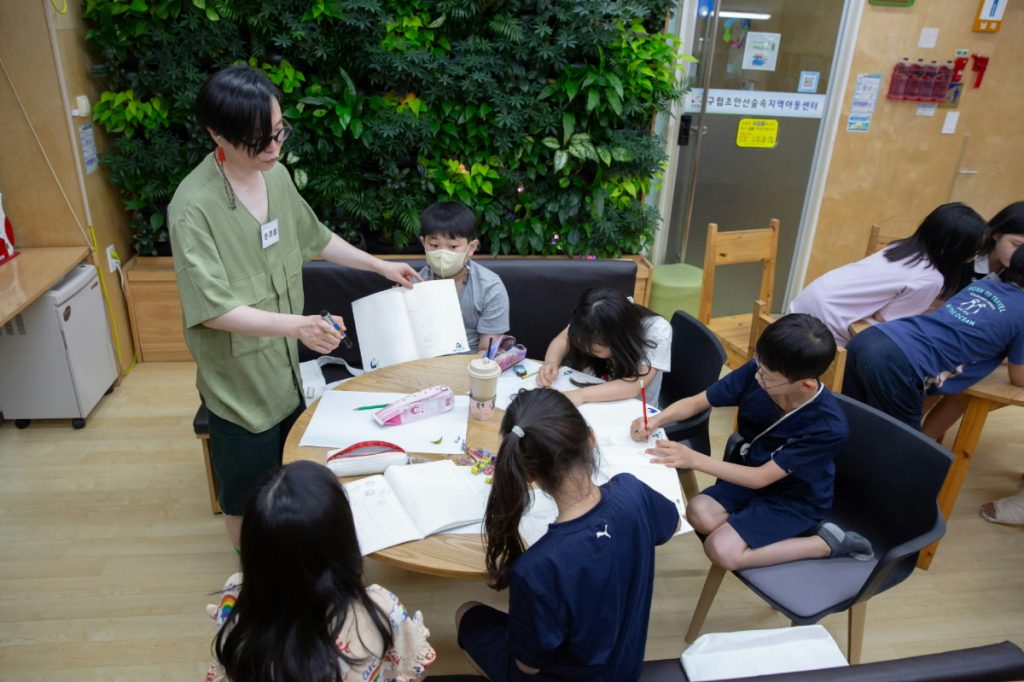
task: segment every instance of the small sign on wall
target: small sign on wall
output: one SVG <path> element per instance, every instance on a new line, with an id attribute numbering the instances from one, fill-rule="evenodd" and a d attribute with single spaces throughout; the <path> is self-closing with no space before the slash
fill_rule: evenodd
<path id="1" fill-rule="evenodd" d="M 978 12 L 972 28 L 973 32 L 983 32 L 994 33 L 1000 30 L 1002 23 L 1003 16 L 1008 0 L 980 0 L 979 5 Z"/>
<path id="2" fill-rule="evenodd" d="M 747 32 L 742 67 L 745 70 L 775 71 L 781 40 L 781 33 L 753 32 Z"/>
<path id="3" fill-rule="evenodd" d="M 779 122 L 774 119 L 760 119 L 744 118 L 739 121 L 736 138 L 736 146 L 742 148 L 757 148 L 764 149 L 773 148 L 777 145 Z"/>
<path id="4" fill-rule="evenodd" d="M 79 136 L 86 173 L 90 174 L 98 170 L 99 164 L 94 131 L 92 123 L 86 123 L 79 127 Z"/>

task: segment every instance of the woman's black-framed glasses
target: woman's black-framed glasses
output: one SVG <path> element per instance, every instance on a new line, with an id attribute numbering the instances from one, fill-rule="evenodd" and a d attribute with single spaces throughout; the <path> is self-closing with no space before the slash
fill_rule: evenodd
<path id="1" fill-rule="evenodd" d="M 291 134 L 294 128 L 286 121 L 283 120 L 280 128 L 270 136 L 270 139 L 280 144 L 285 142 Z"/>

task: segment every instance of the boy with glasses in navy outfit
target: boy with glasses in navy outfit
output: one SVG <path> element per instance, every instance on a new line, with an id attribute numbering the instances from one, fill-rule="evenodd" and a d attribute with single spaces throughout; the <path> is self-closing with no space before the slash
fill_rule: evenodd
<path id="1" fill-rule="evenodd" d="M 703 549 L 714 563 L 730 571 L 803 559 L 850 555 L 865 561 L 873 556 L 867 539 L 822 520 L 832 504 L 835 469 L 834 460 L 848 434 L 848 424 L 840 407 L 818 378 L 831 363 L 837 350 L 833 336 L 821 321 L 807 314 L 789 314 L 767 327 L 757 344 L 755 358 L 709 387 L 706 392 L 677 401 L 649 420 L 646 431 L 641 418 L 631 425 L 631 435 L 639 441 L 662 425 L 691 417 L 713 406 L 738 406 L 738 430 L 744 441 L 740 451 L 742 463 L 723 462 L 698 453 L 684 444 L 660 439 L 651 451 L 652 461 L 678 468 L 694 469 L 718 477 L 718 481 L 688 502 L 687 519 L 698 532 L 707 536 Z"/>

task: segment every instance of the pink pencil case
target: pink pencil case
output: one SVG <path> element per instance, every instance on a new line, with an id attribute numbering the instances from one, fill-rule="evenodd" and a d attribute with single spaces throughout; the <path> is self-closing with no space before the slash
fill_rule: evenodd
<path id="1" fill-rule="evenodd" d="M 451 411 L 454 407 L 454 394 L 448 386 L 442 385 L 436 385 L 406 396 L 374 413 L 373 417 L 380 426 L 388 426 L 405 424 L 446 412 Z"/>
<path id="2" fill-rule="evenodd" d="M 492 359 L 497 363 L 503 372 L 515 365 L 519 363 L 526 358 L 527 350 L 525 346 L 521 344 L 517 344 L 515 337 L 508 335 L 504 335 L 495 341 L 497 348 Z"/>

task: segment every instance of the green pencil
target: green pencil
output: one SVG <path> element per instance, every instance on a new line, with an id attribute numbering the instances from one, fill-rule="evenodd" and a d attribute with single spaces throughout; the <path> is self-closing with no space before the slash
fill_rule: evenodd
<path id="1" fill-rule="evenodd" d="M 378 405 L 368 405 L 355 408 L 354 407 L 354 411 L 363 411 L 368 410 L 379 409 L 387 407 L 390 404 L 380 404 Z"/>

